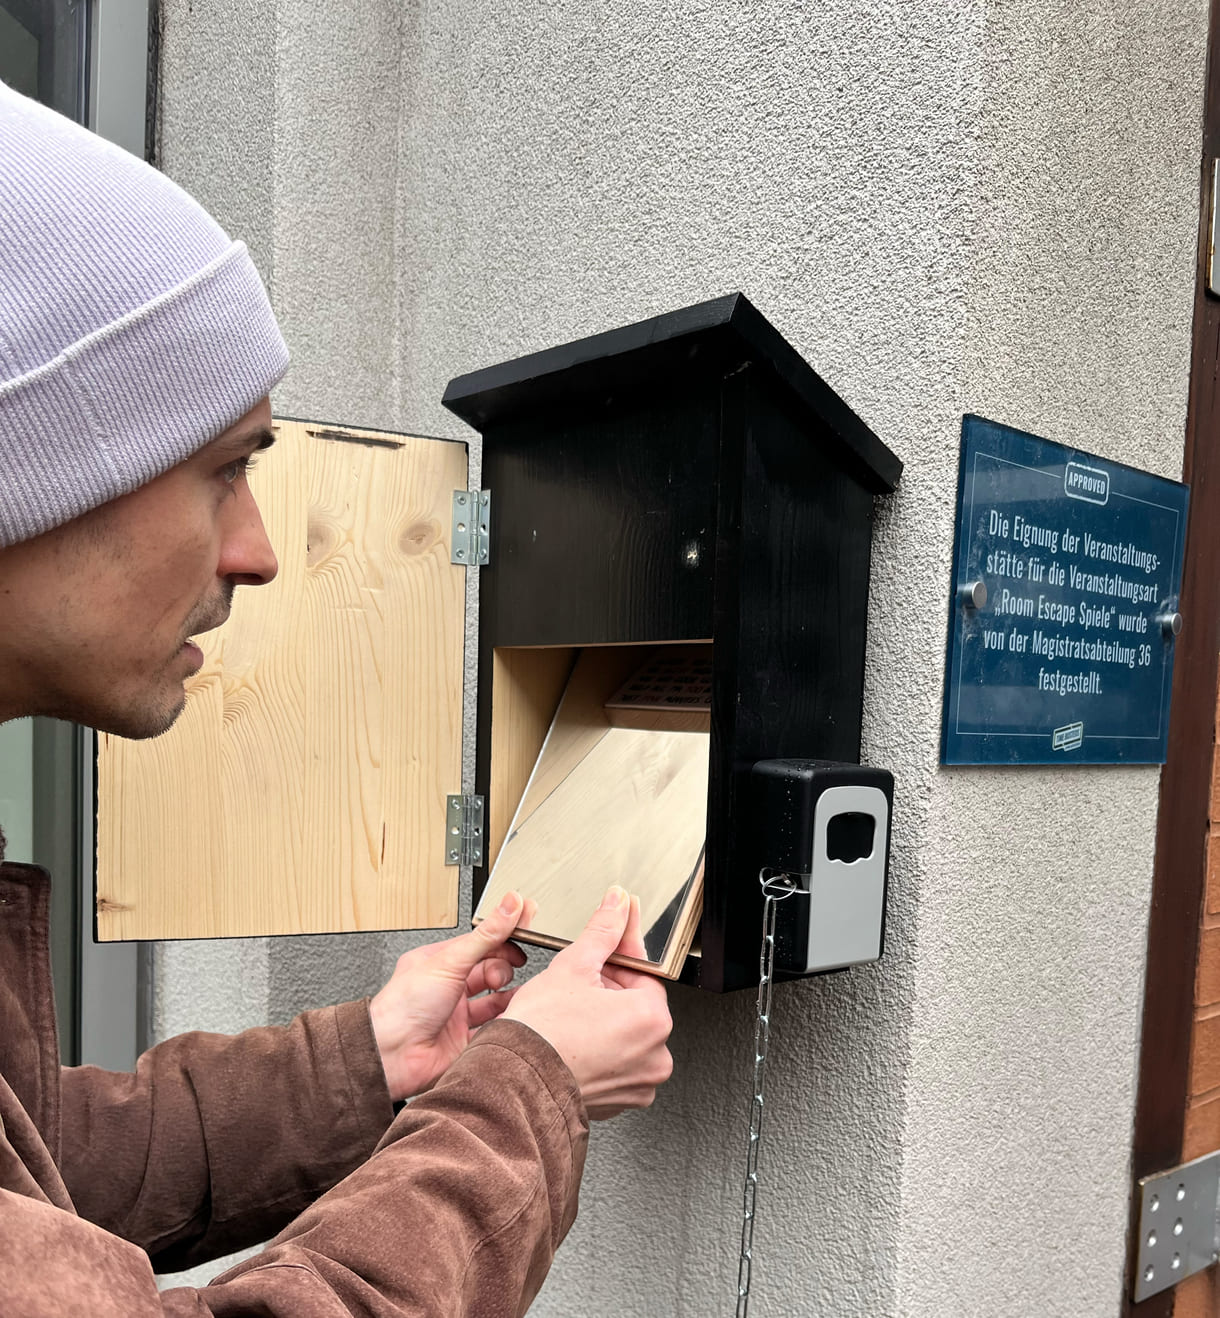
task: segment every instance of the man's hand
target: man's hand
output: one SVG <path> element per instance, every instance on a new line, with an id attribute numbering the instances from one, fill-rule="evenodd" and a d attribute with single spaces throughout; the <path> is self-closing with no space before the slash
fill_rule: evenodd
<path id="1" fill-rule="evenodd" d="M 522 910 L 522 898 L 511 892 L 471 933 L 411 950 L 399 958 L 393 976 L 370 1003 L 371 1020 L 391 1096 L 396 1101 L 421 1093 L 431 1086 L 466 1047 L 475 1029 L 503 1012 L 514 994 L 498 992 L 512 980 L 514 968 L 526 963 L 523 951 L 506 941 L 517 926 Z"/>
<path id="2" fill-rule="evenodd" d="M 638 904 L 618 887 L 611 888 L 581 935 L 557 955 L 546 969 L 516 991 L 504 1016 L 530 1026 L 554 1047 L 576 1078 L 592 1121 L 609 1118 L 628 1108 L 648 1107 L 654 1100 L 656 1087 L 671 1076 L 673 1064 L 666 1042 L 672 1027 L 664 986 L 654 976 L 605 963 L 612 952 L 642 956 Z"/>

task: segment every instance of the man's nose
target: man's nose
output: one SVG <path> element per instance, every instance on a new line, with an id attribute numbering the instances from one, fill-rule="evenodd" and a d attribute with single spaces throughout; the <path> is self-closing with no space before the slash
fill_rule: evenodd
<path id="1" fill-rule="evenodd" d="M 243 480 L 231 508 L 231 518 L 226 528 L 217 574 L 237 585 L 263 585 L 273 580 L 278 572 L 277 558 L 268 538 L 257 504 L 248 486 Z"/>

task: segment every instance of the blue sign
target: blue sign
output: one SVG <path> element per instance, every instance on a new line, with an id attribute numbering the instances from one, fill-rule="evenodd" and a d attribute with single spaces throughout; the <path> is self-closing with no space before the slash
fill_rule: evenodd
<path id="1" fill-rule="evenodd" d="M 963 421 L 941 760 L 947 764 L 1160 763 L 1165 759 L 1188 495 L 1186 486 L 969 415 Z"/>

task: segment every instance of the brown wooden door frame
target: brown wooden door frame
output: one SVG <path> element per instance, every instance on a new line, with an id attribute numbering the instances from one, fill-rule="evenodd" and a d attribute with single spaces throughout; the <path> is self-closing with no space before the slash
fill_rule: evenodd
<path id="1" fill-rule="evenodd" d="M 1198 256 L 1183 478 L 1191 487 L 1181 602 L 1185 625 L 1177 642 L 1167 760 L 1161 778 L 1133 1146 L 1133 1181 L 1171 1167 L 1181 1161 L 1189 1090 L 1191 1040 L 1201 912 L 1204 899 L 1220 638 L 1220 437 L 1220 300 L 1207 293 L 1208 219 L 1211 161 L 1220 154 L 1220 0 L 1211 0 L 1201 162 Z M 1121 1313 L 1146 1318 L 1171 1318 L 1176 1291 L 1172 1288 L 1133 1306 L 1131 1299 L 1139 1205 L 1133 1192 L 1130 1223 L 1128 1265 Z"/>

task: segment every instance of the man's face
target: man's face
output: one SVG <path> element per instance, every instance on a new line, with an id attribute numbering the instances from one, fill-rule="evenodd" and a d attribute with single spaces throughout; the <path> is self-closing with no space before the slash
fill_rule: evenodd
<path id="1" fill-rule="evenodd" d="M 0 720 L 30 714 L 51 714 L 134 739 L 158 735 L 173 723 L 185 704 L 184 681 L 201 667 L 202 653 L 189 639 L 218 626 L 227 616 L 234 586 L 270 582 L 278 566 L 245 476 L 253 454 L 272 441 L 270 404 L 265 398 L 236 424 L 185 461 L 138 490 L 32 540 L 0 551 Z"/>

